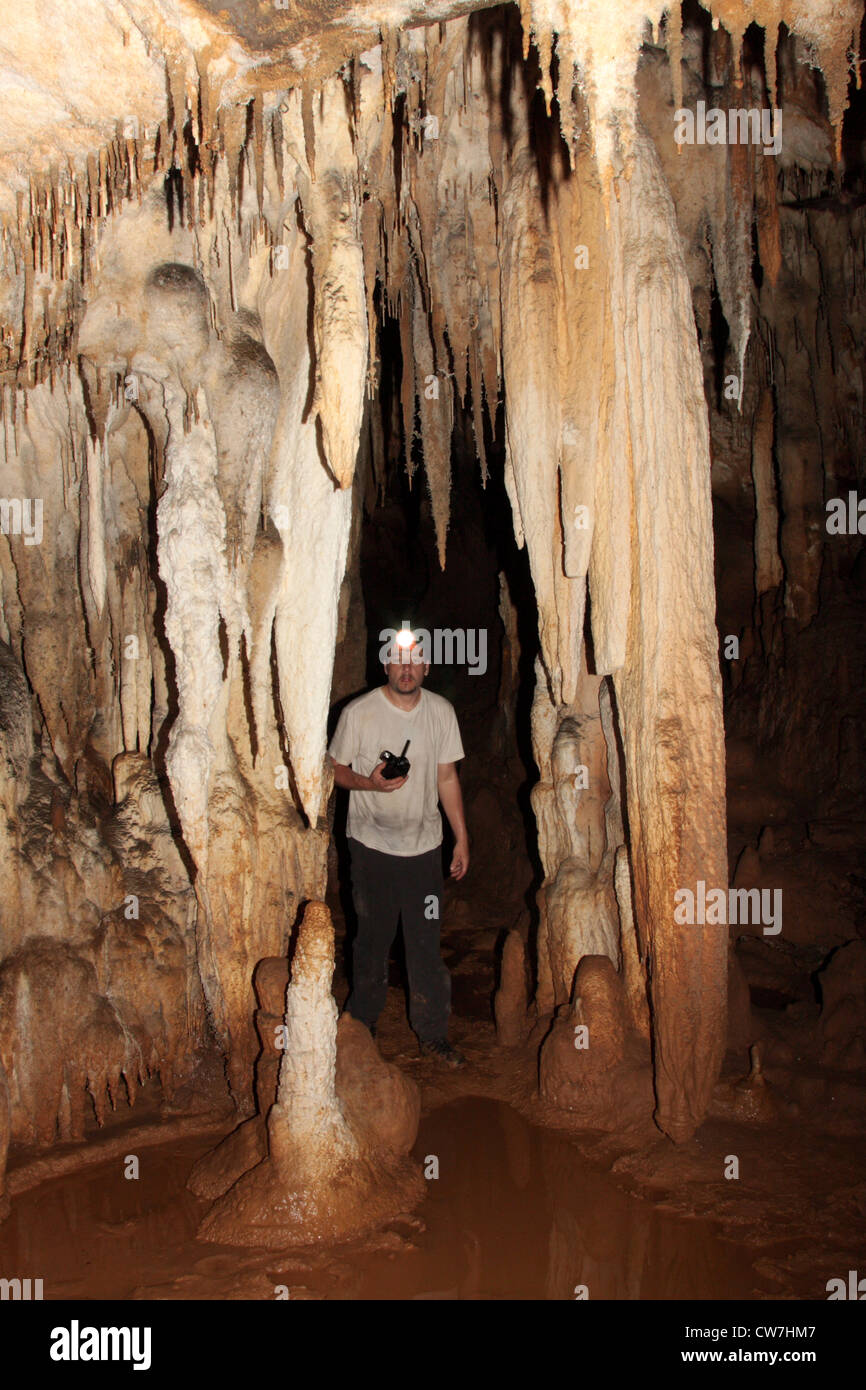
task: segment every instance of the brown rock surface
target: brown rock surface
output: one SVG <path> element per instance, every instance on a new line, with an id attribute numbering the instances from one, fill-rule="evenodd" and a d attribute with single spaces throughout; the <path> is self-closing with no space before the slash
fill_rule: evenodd
<path id="1" fill-rule="evenodd" d="M 557 1107 L 578 1113 L 589 1126 L 611 1130 L 648 1117 L 653 1103 L 651 1071 L 647 1052 L 630 1029 L 622 981 L 607 956 L 586 956 L 575 974 L 573 1003 L 569 1011 L 560 1013 L 541 1049 L 539 1076 L 540 1094 Z"/>
<path id="2" fill-rule="evenodd" d="M 504 1047 L 518 1046 L 524 1041 L 529 1030 L 529 1020 L 527 1015 L 528 997 L 526 974 L 526 954 L 523 940 L 519 931 L 513 929 L 508 933 L 503 947 L 500 980 L 494 1003 L 497 1037 L 498 1042 Z"/>

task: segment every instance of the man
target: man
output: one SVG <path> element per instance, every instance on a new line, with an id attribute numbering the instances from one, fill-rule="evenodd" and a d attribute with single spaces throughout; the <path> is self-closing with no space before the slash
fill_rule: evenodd
<path id="1" fill-rule="evenodd" d="M 354 945 L 352 992 L 345 1009 L 373 1031 L 387 996 L 389 951 L 401 916 L 410 990 L 410 1021 L 424 1053 L 457 1068 L 466 1061 L 447 1041 L 451 988 L 450 975 L 440 955 L 441 855 L 442 823 L 438 805 L 440 800 L 456 840 L 449 873 L 462 880 L 469 866 L 468 838 L 455 762 L 465 756 L 453 706 L 445 699 L 421 688 L 430 669 L 413 635 L 404 629 L 385 655 L 386 684 L 354 700 L 343 710 L 328 751 L 333 762 L 336 785 L 350 791 L 347 829 L 358 930 Z M 409 774 L 388 780 L 382 751 L 399 755 L 408 739 Z"/>

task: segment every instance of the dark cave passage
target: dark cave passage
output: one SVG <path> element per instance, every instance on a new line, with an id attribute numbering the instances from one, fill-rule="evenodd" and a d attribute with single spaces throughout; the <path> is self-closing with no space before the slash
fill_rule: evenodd
<path id="1" fill-rule="evenodd" d="M 417 440 L 414 483 L 403 470 L 386 473 L 377 486 L 363 471 L 373 467 L 371 452 L 365 452 L 359 465 L 364 500 L 359 565 L 361 603 L 355 605 L 359 632 L 349 630 L 341 651 L 335 690 L 362 671 L 366 683 L 335 702 L 328 724 L 331 732 L 344 705 L 363 691 L 383 684 L 381 649 L 388 632 L 404 625 L 444 636 L 423 687 L 446 698 L 455 708 L 466 754 L 459 771 L 470 834 L 472 861 L 467 879 L 458 885 L 446 878 L 455 839 L 444 815 L 442 859 L 446 880 L 442 919 L 444 957 L 452 976 L 452 1004 L 456 1014 L 491 1021 L 505 935 L 518 924 L 527 941 L 535 928 L 534 893 L 543 876 L 529 794 L 539 774 L 532 755 L 530 716 L 538 644 L 537 613 L 527 554 L 515 542 L 503 477 L 503 446 L 486 430 L 487 482 L 483 484 L 473 432 L 471 398 L 457 412 L 451 439 L 451 516 L 444 571 L 439 564 L 434 523 Z M 356 928 L 345 834 L 348 793 L 334 792 L 328 896 L 343 949 L 334 988 L 339 999 L 351 972 L 351 944 Z M 382 390 L 380 447 L 384 458 L 400 456 L 405 441 L 389 437 L 394 401 Z M 401 932 L 392 951 L 391 983 L 406 983 Z M 400 371 L 385 359 L 382 380 L 399 383 Z M 394 337 L 385 329 L 381 338 L 394 349 Z"/>

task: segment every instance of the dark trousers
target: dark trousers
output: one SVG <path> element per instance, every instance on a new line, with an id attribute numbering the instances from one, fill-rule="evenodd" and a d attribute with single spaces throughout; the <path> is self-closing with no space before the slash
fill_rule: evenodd
<path id="1" fill-rule="evenodd" d="M 359 925 L 352 952 L 352 991 L 345 1010 L 370 1028 L 376 1022 L 387 998 L 389 953 L 401 917 L 410 991 L 410 1022 L 421 1043 L 445 1037 L 449 1020 L 451 987 L 450 975 L 440 955 L 440 919 L 443 882 L 440 847 L 418 856 L 394 856 L 371 849 L 350 837 L 353 899 Z"/>

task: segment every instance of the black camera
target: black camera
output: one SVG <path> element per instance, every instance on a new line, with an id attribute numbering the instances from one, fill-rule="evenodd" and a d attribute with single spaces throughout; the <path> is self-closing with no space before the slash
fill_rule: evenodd
<path id="1" fill-rule="evenodd" d="M 380 761 L 385 763 L 382 773 L 382 777 L 387 780 L 396 780 L 407 775 L 410 768 L 410 762 L 405 756 L 410 742 L 408 738 L 399 757 L 387 750 L 380 752 Z"/>

